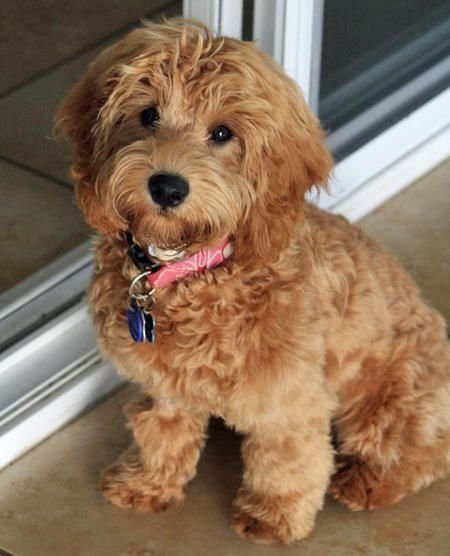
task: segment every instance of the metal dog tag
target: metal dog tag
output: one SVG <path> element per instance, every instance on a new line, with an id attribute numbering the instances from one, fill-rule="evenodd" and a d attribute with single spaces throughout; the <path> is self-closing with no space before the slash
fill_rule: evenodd
<path id="1" fill-rule="evenodd" d="M 146 340 L 151 343 L 154 343 L 155 339 L 155 323 L 153 315 L 149 312 L 143 311 L 144 327 L 144 331 Z"/>
<path id="2" fill-rule="evenodd" d="M 139 308 L 135 300 L 131 299 L 131 304 L 127 312 L 128 326 L 132 339 L 138 343 L 147 341 L 153 343 L 155 339 L 155 322 L 151 313 L 142 308 Z"/>

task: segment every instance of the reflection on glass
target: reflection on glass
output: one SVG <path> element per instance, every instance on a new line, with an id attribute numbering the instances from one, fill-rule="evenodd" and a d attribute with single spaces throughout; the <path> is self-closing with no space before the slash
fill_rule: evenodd
<path id="1" fill-rule="evenodd" d="M 347 124 L 421 75 L 426 75 L 423 80 L 419 80 L 400 98 L 392 99 L 391 103 L 387 102 L 382 114 L 378 113 L 376 121 L 368 122 L 358 130 L 359 136 L 351 138 L 353 143 L 346 146 L 347 151 L 352 149 L 431 97 L 449 85 L 450 25 L 450 0 L 374 0 L 368 3 L 357 0 L 325 0 L 319 112 L 321 119 L 329 130 L 334 131 Z"/>
<path id="2" fill-rule="evenodd" d="M 52 138 L 53 115 L 58 104 L 75 81 L 85 70 L 91 58 L 111 42 L 139 23 L 140 18 L 156 18 L 163 12 L 169 15 L 181 15 L 182 2 L 154 0 L 128 0 L 124 2 L 105 0 L 69 0 L 57 2 L 36 2 L 31 11 L 29 0 L 3 0 L 1 5 L 0 62 L 0 189 L 1 193 L 0 212 L 0 247 L 3 262 L 0 274 L 0 293 L 69 251 L 87 239 L 90 232 L 85 225 L 73 199 L 73 193 L 68 171 L 68 160 L 64 147 Z"/>

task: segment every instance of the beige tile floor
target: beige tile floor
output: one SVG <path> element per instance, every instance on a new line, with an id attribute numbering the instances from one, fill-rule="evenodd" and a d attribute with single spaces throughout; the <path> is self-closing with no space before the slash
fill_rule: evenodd
<path id="1" fill-rule="evenodd" d="M 367 233 L 378 240 L 390 250 L 402 263 L 419 284 L 426 299 L 443 313 L 450 324 L 450 158 L 413 185 L 365 218 L 360 224 Z"/>
<path id="2" fill-rule="evenodd" d="M 0 473 L 0 546 L 17 556 L 278 556 L 286 555 L 319 556 L 447 556 L 450 552 L 450 478 L 439 482 L 392 508 L 373 512 L 353 513 L 329 499 L 319 515 L 316 528 L 309 538 L 288 548 L 277 546 L 255 546 L 234 536 L 228 525 L 230 505 L 240 479 L 239 438 L 215 421 L 211 427 L 210 438 L 200 464 L 197 477 L 190 486 L 185 505 L 155 516 L 120 510 L 106 503 L 96 489 L 96 481 L 100 470 L 117 456 L 129 441 L 120 407 L 136 393 L 128 386 Z M 431 300 L 450 318 L 448 277 L 450 273 L 449 241 L 450 237 L 450 160 L 442 165 L 365 219 L 360 225 L 391 248 L 412 272 Z"/>
<path id="3" fill-rule="evenodd" d="M 8 259 L 8 267 L 0 270 L 0 293 L 86 239 L 88 231 L 81 221 L 73 201 L 68 174 L 68 158 L 65 146 L 53 138 L 53 115 L 62 98 L 97 53 L 143 17 L 158 17 L 161 12 L 170 15 L 181 14 L 181 0 L 79 0 L 36 2 L 29 0 L 18 0 L 14 2 L 0 2 L 0 152 L 0 190 L 3 200 L 0 210 L 3 217 L 0 232 L 0 250 Z"/>

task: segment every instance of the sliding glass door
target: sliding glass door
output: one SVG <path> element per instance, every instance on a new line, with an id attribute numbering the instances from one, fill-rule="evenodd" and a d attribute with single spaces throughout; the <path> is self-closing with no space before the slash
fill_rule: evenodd
<path id="1" fill-rule="evenodd" d="M 22 0 L 5 0 L 1 2 L 0 67 L 2 78 L 0 85 L 0 246 L 2 257 L 0 272 L 0 467 L 8 463 L 76 415 L 120 382 L 113 369 L 102 360 L 97 350 L 95 336 L 83 298 L 92 270 L 92 253 L 88 240 L 91 233 L 74 202 L 67 151 L 63 144 L 53 137 L 53 115 L 59 103 L 97 53 L 137 25 L 142 18 L 182 15 L 182 0 L 128 0 L 124 2 L 68 0 L 64 2 L 36 2 L 31 11 L 29 2 Z"/>
<path id="2" fill-rule="evenodd" d="M 393 2 L 389 0 L 379 0 L 368 2 L 350 0 L 324 1 L 320 81 L 319 115 L 325 127 L 331 131 L 330 144 L 338 158 L 342 158 L 447 88 L 450 81 L 450 0 L 408 0 Z"/>

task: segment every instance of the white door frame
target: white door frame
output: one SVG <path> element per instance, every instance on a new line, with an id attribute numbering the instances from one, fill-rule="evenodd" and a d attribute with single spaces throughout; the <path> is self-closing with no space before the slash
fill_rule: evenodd
<path id="1" fill-rule="evenodd" d="M 322 28 L 324 4 L 324 0 L 255 0 L 254 9 L 254 24 L 253 35 L 260 47 L 275 58 L 286 71 L 300 86 L 307 101 L 314 111 L 318 110 L 322 37 Z"/>
<path id="2" fill-rule="evenodd" d="M 243 7 L 243 0 L 183 0 L 183 12 L 184 16 L 202 21 L 217 33 L 240 39 L 242 35 Z"/>

